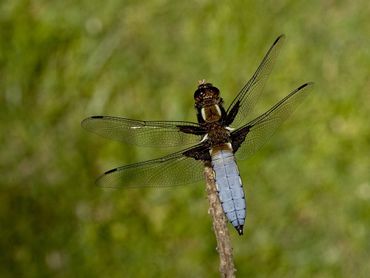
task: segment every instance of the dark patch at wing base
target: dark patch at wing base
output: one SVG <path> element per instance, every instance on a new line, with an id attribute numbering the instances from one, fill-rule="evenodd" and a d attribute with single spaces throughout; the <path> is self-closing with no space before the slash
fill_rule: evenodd
<path id="1" fill-rule="evenodd" d="M 190 157 L 196 160 L 207 161 L 211 161 L 211 157 L 209 151 L 209 147 L 204 144 L 187 150 L 183 152 L 183 155 L 187 157 Z"/>
<path id="2" fill-rule="evenodd" d="M 203 135 L 207 134 L 207 130 L 204 129 L 204 128 L 197 126 L 183 125 L 179 125 L 177 126 L 180 131 L 184 133 L 196 135 Z"/>
<path id="3" fill-rule="evenodd" d="M 234 153 L 237 152 L 237 151 L 243 142 L 244 142 L 245 138 L 250 130 L 251 127 L 250 126 L 246 126 L 237 130 L 231 134 L 231 138 L 233 151 Z"/>

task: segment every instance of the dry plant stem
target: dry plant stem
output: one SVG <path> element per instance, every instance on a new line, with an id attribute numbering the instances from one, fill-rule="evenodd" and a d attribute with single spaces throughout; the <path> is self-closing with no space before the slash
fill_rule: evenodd
<path id="1" fill-rule="evenodd" d="M 209 211 L 211 215 L 213 223 L 213 227 L 215 234 L 217 242 L 217 250 L 219 254 L 220 260 L 220 266 L 219 270 L 221 274 L 221 277 L 235 277 L 235 271 L 231 243 L 229 232 L 227 228 L 227 221 L 222 208 L 217 192 L 212 168 L 210 164 L 206 164 L 204 172 L 205 173 L 207 193 L 210 207 Z"/>

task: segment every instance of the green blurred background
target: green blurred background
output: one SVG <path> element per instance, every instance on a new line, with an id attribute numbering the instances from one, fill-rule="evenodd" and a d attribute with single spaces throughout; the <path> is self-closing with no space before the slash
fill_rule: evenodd
<path id="1" fill-rule="evenodd" d="M 238 162 L 247 193 L 248 211 L 245 235 L 240 238 L 230 226 L 238 277 L 370 277 L 370 92 L 370 7 L 368 1 L 233 1 L 227 2 L 199 1 L 79 1 L 5 0 L 0 3 L 0 170 L 0 277 L 218 277 L 218 261 L 204 184 L 161 190 L 104 190 L 94 185 L 94 179 L 102 172 L 113 167 L 157 157 L 175 150 L 155 150 L 129 146 L 100 138 L 80 128 L 80 121 L 87 116 L 105 114 L 139 119 L 195 121 L 193 94 L 198 80 L 204 78 L 220 88 L 227 105 L 251 76 L 274 39 L 282 33 L 288 35 L 257 111 L 262 112 L 305 81 L 315 81 L 315 87 L 311 95 L 262 150 L 251 159 Z"/>

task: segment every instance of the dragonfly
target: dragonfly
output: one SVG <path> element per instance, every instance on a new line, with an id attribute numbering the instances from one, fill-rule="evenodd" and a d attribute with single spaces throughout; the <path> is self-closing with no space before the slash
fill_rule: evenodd
<path id="1" fill-rule="evenodd" d="M 81 124 L 84 128 L 103 137 L 135 145 L 149 147 L 179 147 L 181 150 L 159 158 L 123 166 L 109 170 L 98 177 L 96 183 L 101 186 L 111 188 L 169 187 L 194 183 L 204 179 L 203 170 L 205 165 L 210 165 L 213 169 L 214 176 L 217 193 L 226 217 L 241 236 L 243 232 L 246 215 L 246 200 L 240 175 L 236 160 L 248 158 L 260 149 L 282 123 L 288 118 L 307 95 L 312 87 L 312 82 L 304 83 L 278 102 L 265 112 L 252 120 L 247 120 L 260 97 L 285 37 L 281 34 L 273 43 L 265 55 L 257 69 L 226 110 L 218 88 L 204 81 L 200 82 L 194 94 L 197 122 L 179 121 L 145 121 L 112 116 L 92 116 L 83 120 Z"/>

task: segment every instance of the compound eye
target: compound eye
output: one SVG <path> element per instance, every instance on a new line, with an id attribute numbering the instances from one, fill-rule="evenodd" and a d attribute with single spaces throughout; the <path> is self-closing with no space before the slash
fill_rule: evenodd
<path id="1" fill-rule="evenodd" d="M 213 94 L 217 97 L 218 97 L 220 93 L 218 89 L 215 87 L 213 87 L 212 90 Z"/>
<path id="2" fill-rule="evenodd" d="M 203 100 L 204 94 L 204 92 L 203 91 L 198 89 L 194 94 L 194 99 L 200 101 L 202 98 Z"/>

